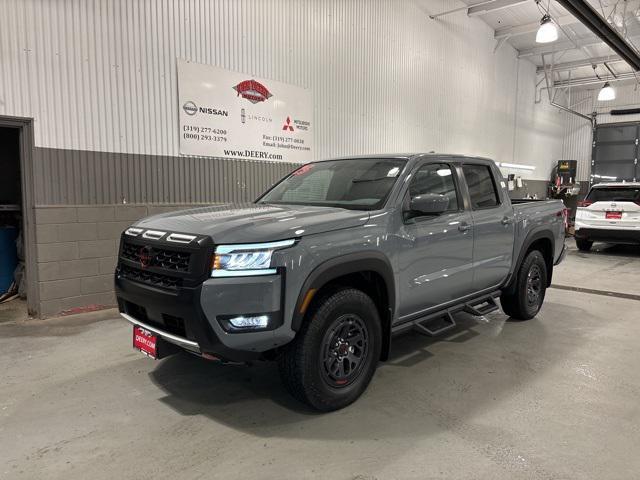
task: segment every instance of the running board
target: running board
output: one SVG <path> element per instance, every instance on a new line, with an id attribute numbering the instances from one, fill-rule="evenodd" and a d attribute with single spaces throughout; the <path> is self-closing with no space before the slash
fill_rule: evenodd
<path id="1" fill-rule="evenodd" d="M 455 327 L 456 323 L 450 311 L 445 311 L 445 312 L 418 319 L 413 322 L 413 327 L 420 333 L 430 336 L 437 336 Z M 441 320 L 442 325 L 438 328 L 431 328 L 428 326 L 437 320 Z"/>
<path id="2" fill-rule="evenodd" d="M 465 304 L 463 311 L 472 315 L 477 316 L 483 316 L 494 311 L 498 310 L 498 305 L 494 296 L 490 296 L 472 304 L 470 303 Z"/>
<path id="3" fill-rule="evenodd" d="M 462 311 L 475 316 L 483 316 L 498 309 L 496 298 L 500 296 L 501 292 L 499 289 L 488 294 L 485 294 L 465 303 L 460 303 L 410 320 L 406 320 L 392 326 L 392 334 L 397 334 L 408 329 L 414 329 L 421 333 L 431 336 L 438 335 L 455 327 L 456 323 L 452 315 Z M 436 328 L 431 327 L 436 320 L 441 320 L 442 327 Z"/>

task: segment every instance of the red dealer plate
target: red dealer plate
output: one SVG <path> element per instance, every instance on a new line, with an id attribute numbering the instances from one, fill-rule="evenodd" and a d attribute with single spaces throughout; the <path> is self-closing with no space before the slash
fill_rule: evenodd
<path id="1" fill-rule="evenodd" d="M 606 212 L 605 217 L 607 219 L 621 219 L 622 217 L 622 212 L 614 211 L 608 211 L 610 212 Z"/>
<path id="2" fill-rule="evenodd" d="M 133 326 L 133 344 L 134 348 L 138 349 L 143 353 L 153 358 L 157 358 L 157 337 L 153 335 L 148 331 L 138 326 Z"/>

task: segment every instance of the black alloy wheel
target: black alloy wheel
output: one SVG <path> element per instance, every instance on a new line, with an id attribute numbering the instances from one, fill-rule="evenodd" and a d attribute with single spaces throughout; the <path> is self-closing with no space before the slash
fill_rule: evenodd
<path id="1" fill-rule="evenodd" d="M 321 352 L 321 359 L 323 367 L 322 378 L 332 387 L 344 387 L 350 385 L 359 375 L 367 354 L 369 334 L 365 325 L 361 318 L 354 314 L 346 314 L 337 318 L 328 329 L 324 337 Z"/>

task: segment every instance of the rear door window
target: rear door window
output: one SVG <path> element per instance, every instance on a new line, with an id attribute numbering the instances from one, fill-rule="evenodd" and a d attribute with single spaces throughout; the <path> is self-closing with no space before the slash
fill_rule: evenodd
<path id="1" fill-rule="evenodd" d="M 495 207 L 499 204 L 499 198 L 490 167 L 484 165 L 464 164 L 462 168 L 469 192 L 472 207 L 474 210 Z"/>

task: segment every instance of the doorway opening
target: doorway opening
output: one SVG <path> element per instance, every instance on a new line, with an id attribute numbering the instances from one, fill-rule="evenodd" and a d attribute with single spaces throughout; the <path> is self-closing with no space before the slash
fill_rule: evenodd
<path id="1" fill-rule="evenodd" d="M 37 316 L 37 285 L 35 255 L 31 255 L 34 250 L 33 202 L 29 194 L 32 190 L 29 185 L 26 174 L 30 174 L 32 151 L 31 121 L 27 119 L 7 118 L 0 117 L 0 317 L 1 321 L 9 321 L 24 318 L 29 314 Z"/>

